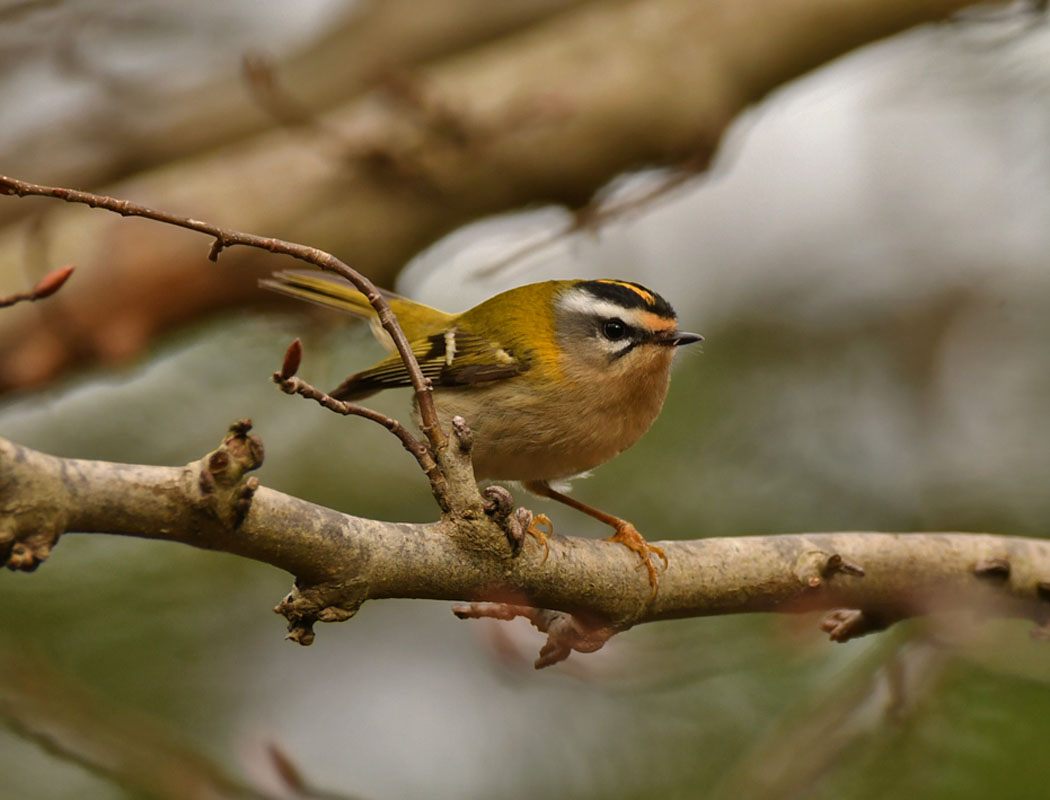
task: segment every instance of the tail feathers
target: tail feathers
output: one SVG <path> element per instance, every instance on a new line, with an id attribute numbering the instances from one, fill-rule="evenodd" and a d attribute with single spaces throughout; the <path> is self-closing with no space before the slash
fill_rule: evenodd
<path id="1" fill-rule="evenodd" d="M 366 297 L 348 282 L 341 278 L 316 271 L 300 270 L 289 270 L 275 273 L 271 278 L 258 281 L 261 287 L 292 297 L 346 312 L 356 317 L 369 320 L 372 332 L 378 341 L 390 351 L 394 349 L 393 342 L 380 324 L 378 316 Z M 452 323 L 454 316 L 389 292 L 380 290 L 382 295 L 386 298 L 408 340 L 421 339 L 443 330 Z"/>
<path id="2" fill-rule="evenodd" d="M 377 315 L 365 295 L 358 291 L 353 285 L 341 278 L 314 271 L 302 270 L 290 270 L 274 273 L 271 278 L 259 280 L 260 287 L 292 297 L 346 312 L 363 319 L 374 319 Z M 384 292 L 387 299 L 394 299 L 396 295 Z"/>

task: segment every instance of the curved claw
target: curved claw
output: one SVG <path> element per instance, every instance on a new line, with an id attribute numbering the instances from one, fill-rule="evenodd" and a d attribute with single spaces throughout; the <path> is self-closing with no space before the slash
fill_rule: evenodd
<path id="1" fill-rule="evenodd" d="M 554 535 L 554 528 L 552 520 L 546 514 L 535 514 L 529 526 L 526 530 L 526 534 L 536 539 L 538 543 L 544 547 L 544 556 L 541 564 L 545 563 L 549 556 L 550 552 L 548 537 Z"/>
<path id="2" fill-rule="evenodd" d="M 607 539 L 607 541 L 619 543 L 638 555 L 642 562 L 640 566 L 644 566 L 648 573 L 649 582 L 652 589 L 650 599 L 656 596 L 659 586 L 659 577 L 655 566 L 651 560 L 654 555 L 661 559 L 665 570 L 667 569 L 669 563 L 665 552 L 661 547 L 649 544 L 631 523 L 625 521 L 616 526 L 616 533 Z"/>

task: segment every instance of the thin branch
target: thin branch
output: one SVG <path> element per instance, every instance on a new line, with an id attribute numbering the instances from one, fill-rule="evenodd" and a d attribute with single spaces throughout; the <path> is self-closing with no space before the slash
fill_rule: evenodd
<path id="1" fill-rule="evenodd" d="M 0 439 L 0 555 L 10 568 L 35 569 L 63 532 L 109 533 L 175 541 L 270 563 L 297 576 L 295 587 L 276 609 L 289 621 L 289 639 L 309 645 L 315 622 L 349 620 L 366 599 L 411 598 L 510 604 L 565 613 L 544 618 L 528 611 L 528 618 L 562 626 L 570 634 L 549 644 L 589 650 L 616 632 L 646 621 L 737 613 L 858 609 L 874 630 L 912 616 L 945 611 L 1030 619 L 1042 627 L 1050 618 L 1050 540 L 963 533 L 823 533 L 661 542 L 671 560 L 655 598 L 632 553 L 609 542 L 556 536 L 549 540 L 549 556 L 529 538 L 515 557 L 496 522 L 483 513 L 448 518 L 433 524 L 388 523 L 354 517 L 255 485 L 244 474 L 260 464 L 261 446 L 239 423 L 218 450 L 182 468 L 132 465 L 51 457 Z M 469 452 L 452 446 L 447 451 L 469 463 Z"/>
<path id="2" fill-rule="evenodd" d="M 691 181 L 707 168 L 707 157 L 695 157 L 669 170 L 651 185 L 626 197 L 607 200 L 598 196 L 593 197 L 587 204 L 577 209 L 567 222 L 537 236 L 477 270 L 477 277 L 487 278 L 502 273 L 530 257 L 583 231 L 589 231 L 595 235 L 612 222 L 621 221 L 633 212 L 651 210 L 655 203 Z"/>
<path id="3" fill-rule="evenodd" d="M 113 197 L 66 188 L 39 185 L 0 175 L 0 194 L 22 197 L 31 196 L 49 197 L 103 209 L 125 216 L 141 217 L 208 235 L 215 239 L 209 254 L 209 260 L 216 261 L 223 250 L 235 246 L 245 246 L 292 257 L 343 277 L 364 294 L 376 312 L 381 325 L 391 337 L 410 377 L 422 423 L 422 429 L 434 450 L 439 450 L 447 444 L 434 407 L 430 382 L 422 373 L 410 345 L 388 303 L 374 284 L 367 278 L 331 254 L 319 249 L 270 237 L 265 237 L 224 228 L 201 220 L 177 215 Z"/>

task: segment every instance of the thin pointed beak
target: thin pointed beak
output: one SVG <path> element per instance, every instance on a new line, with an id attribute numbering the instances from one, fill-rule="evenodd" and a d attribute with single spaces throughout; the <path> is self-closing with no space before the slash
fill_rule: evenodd
<path id="1" fill-rule="evenodd" d="M 677 347 L 703 341 L 704 337 L 700 334 L 687 332 L 677 332 L 667 339 L 667 344 Z"/>

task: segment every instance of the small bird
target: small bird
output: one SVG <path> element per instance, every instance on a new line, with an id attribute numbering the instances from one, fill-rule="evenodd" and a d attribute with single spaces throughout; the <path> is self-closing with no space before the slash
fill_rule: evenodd
<path id="1" fill-rule="evenodd" d="M 662 548 L 648 544 L 631 523 L 596 509 L 554 489 L 550 483 L 580 475 L 606 462 L 635 443 L 655 421 L 667 396 L 672 358 L 678 346 L 701 341 L 703 336 L 678 330 L 676 315 L 668 301 L 641 285 L 619 279 L 544 281 L 507 290 L 460 314 L 447 313 L 390 293 L 385 295 L 415 353 L 423 374 L 433 382 L 435 407 L 444 428 L 457 416 L 464 417 L 474 434 L 473 462 L 477 478 L 517 481 L 532 493 L 564 503 L 614 528 L 609 540 L 626 546 L 641 557 L 654 594 L 659 582 L 651 556 L 668 561 Z M 283 271 L 259 282 L 267 289 L 343 311 L 370 321 L 375 337 L 393 351 L 393 345 L 365 296 L 344 280 L 314 271 Z M 409 376 L 397 353 L 349 377 L 329 394 L 338 400 L 357 401 L 384 389 L 410 386 Z M 536 519 L 553 531 L 550 520 L 539 514 Z M 534 528 L 528 532 L 545 543 L 544 534 Z"/>

